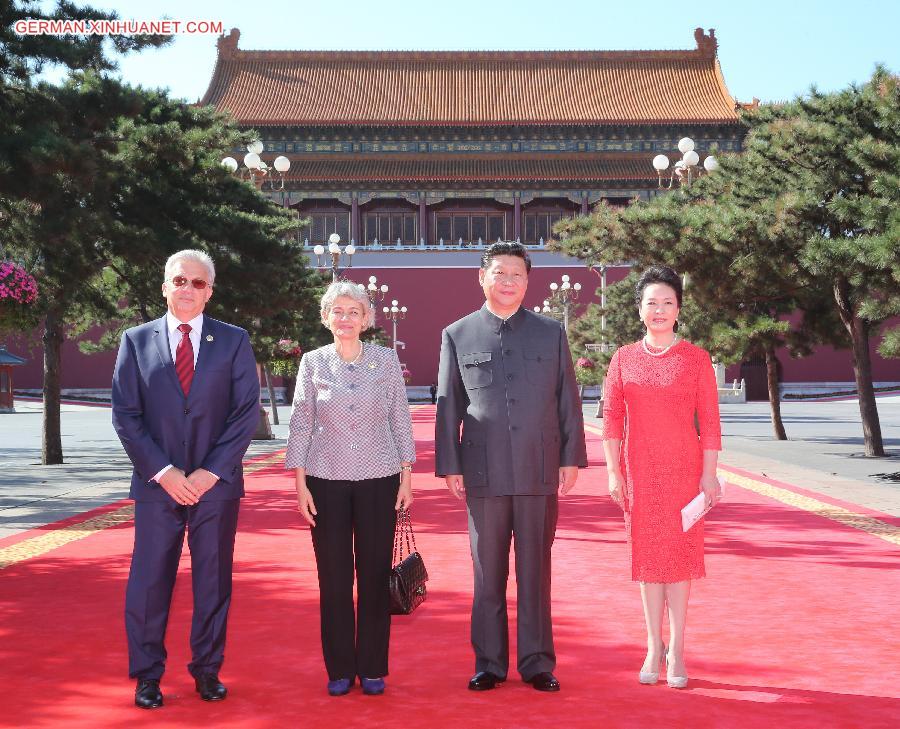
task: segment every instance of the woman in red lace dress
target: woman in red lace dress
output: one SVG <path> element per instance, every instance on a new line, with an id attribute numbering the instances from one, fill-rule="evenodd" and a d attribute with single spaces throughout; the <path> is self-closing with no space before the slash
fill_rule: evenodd
<path id="1" fill-rule="evenodd" d="M 716 381 L 708 352 L 676 336 L 677 321 L 682 301 L 682 281 L 675 271 L 665 266 L 653 266 L 643 273 L 636 287 L 636 299 L 647 333 L 639 342 L 621 347 L 614 354 L 608 368 L 604 398 L 604 445 L 611 498 L 623 509 L 632 559 L 632 578 L 640 584 L 647 630 L 648 652 L 639 676 L 640 683 L 657 683 L 661 661 L 667 660 L 667 684 L 678 689 L 688 685 L 684 661 L 684 631 L 691 581 L 704 576 L 703 520 L 684 533 L 679 511 L 702 490 L 709 503 L 715 503 L 720 495 L 715 466 L 721 441 Z M 670 636 L 667 655 L 662 637 L 663 612 L 668 605 Z"/>

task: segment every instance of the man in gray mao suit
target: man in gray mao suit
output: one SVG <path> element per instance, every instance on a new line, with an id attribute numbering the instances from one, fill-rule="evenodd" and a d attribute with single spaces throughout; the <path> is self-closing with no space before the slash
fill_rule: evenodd
<path id="1" fill-rule="evenodd" d="M 476 672 L 468 684 L 471 690 L 489 690 L 505 680 L 508 669 L 508 627 L 506 596 L 510 542 L 515 537 L 518 618 L 517 667 L 522 679 L 541 691 L 558 691 L 550 609 L 551 549 L 557 522 L 557 491 L 567 494 L 574 485 L 580 468 L 587 467 L 581 404 L 565 332 L 558 322 L 522 308 L 531 264 L 524 246 L 517 243 L 496 243 L 485 250 L 478 277 L 487 301 L 482 308 L 447 327 L 442 334 L 436 425 L 436 475 L 444 477 L 453 496 L 466 499 L 474 578 L 471 638 L 476 657 Z"/>

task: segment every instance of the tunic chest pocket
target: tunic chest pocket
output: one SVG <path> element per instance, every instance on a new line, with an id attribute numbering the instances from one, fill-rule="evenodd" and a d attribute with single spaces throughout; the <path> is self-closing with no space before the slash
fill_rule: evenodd
<path id="1" fill-rule="evenodd" d="M 463 381 L 467 389 L 476 389 L 485 387 L 490 385 L 492 381 L 492 356 L 491 352 L 474 352 L 476 353 L 463 354 L 459 355 L 460 369 Z"/>
<path id="2" fill-rule="evenodd" d="M 530 349 L 526 348 L 523 352 L 526 375 L 528 380 L 534 384 L 544 384 L 551 380 L 555 372 L 554 364 L 555 360 L 548 351 L 544 350 Z"/>

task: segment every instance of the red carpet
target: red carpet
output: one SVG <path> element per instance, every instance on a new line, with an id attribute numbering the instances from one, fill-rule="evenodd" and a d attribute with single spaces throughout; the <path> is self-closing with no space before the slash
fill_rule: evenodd
<path id="1" fill-rule="evenodd" d="M 482 695 L 464 688 L 474 666 L 468 639 L 471 575 L 464 509 L 433 476 L 432 408 L 418 408 L 415 415 L 419 452 L 413 520 L 430 575 L 429 599 L 414 616 L 394 618 L 388 691 L 384 696 L 327 697 L 319 641 L 316 576 L 309 536 L 296 513 L 291 479 L 278 467 L 250 475 L 238 536 L 234 598 L 223 677 L 230 697 L 219 705 L 199 701 L 187 672 L 190 587 L 187 561 L 180 574 L 168 633 L 169 668 L 163 682 L 167 706 L 148 713 L 132 707 L 133 684 L 127 677 L 122 611 L 132 537 L 130 524 L 114 527 L 0 571 L 0 727 L 222 726 L 227 727 L 651 727 L 896 727 L 900 722 L 900 687 L 895 677 L 900 550 L 887 541 L 735 486 L 708 521 L 707 579 L 695 583 L 689 618 L 687 661 L 692 680 L 688 691 L 638 685 L 637 672 L 643 659 L 644 632 L 638 589 L 630 580 L 620 515 L 606 497 L 599 440 L 588 436 L 592 467 L 583 473 L 575 493 L 562 500 L 554 561 L 554 619 L 561 694 L 542 695 L 520 682 L 513 671 L 504 687 Z"/>

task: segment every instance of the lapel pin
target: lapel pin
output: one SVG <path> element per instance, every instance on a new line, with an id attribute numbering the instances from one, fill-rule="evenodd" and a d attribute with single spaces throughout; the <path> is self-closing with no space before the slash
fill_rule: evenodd
<path id="1" fill-rule="evenodd" d="M 370 369 L 374 369 L 377 367 L 377 363 L 373 361 L 371 362 L 369 362 L 368 367 Z"/>
<path id="2" fill-rule="evenodd" d="M 211 342 L 215 340 L 214 339 L 213 335 L 209 334 L 205 337 L 205 338 L 207 342 Z"/>

